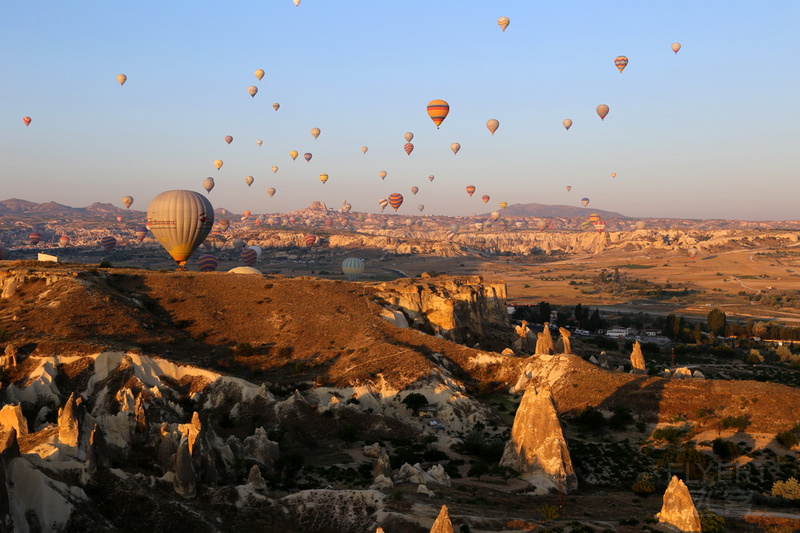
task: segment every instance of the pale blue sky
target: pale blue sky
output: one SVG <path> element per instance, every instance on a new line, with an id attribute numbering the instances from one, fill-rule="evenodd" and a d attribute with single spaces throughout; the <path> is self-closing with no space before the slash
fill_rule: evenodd
<path id="1" fill-rule="evenodd" d="M 346 199 L 356 211 L 377 211 L 379 199 L 397 191 L 407 198 L 399 213 L 417 214 L 416 204 L 426 204 L 425 214 L 467 214 L 497 209 L 498 201 L 578 205 L 583 196 L 591 198 L 590 206 L 636 216 L 770 220 L 797 219 L 800 101 L 800 2 L 701 1 L 595 1 L 305 0 L 296 8 L 290 0 L 219 1 L 77 2 L 18 0 L 4 5 L 0 19 L 0 155 L 3 162 L 1 199 L 13 197 L 83 206 L 98 200 L 119 205 L 122 195 L 134 195 L 134 209 L 145 210 L 150 199 L 165 189 L 198 189 L 208 175 L 218 183 L 209 196 L 214 206 L 257 213 L 295 210 L 319 199 L 336 208 Z M 427 102 L 437 97 L 449 101 L 452 110 L 438 131 L 426 114 Z M 415 152 L 408 157 L 403 150 L 405 131 L 414 132 Z M 621 75 L 613 65 L 616 55 L 626 55 L 631 62 Z M 603 123 L 594 112 L 603 102 L 612 109 Z M 501 122 L 493 137 L 484 125 L 491 117 Z M 505 33 L 496 24 L 502 15 L 512 20 Z M 478 189 L 471 199 L 463 190 L 469 183 Z M 453 141 L 463 145 L 457 156 L 448 149 Z M 267 72 L 259 83 L 252 72 L 259 67 Z M 251 84 L 260 87 L 255 99 L 246 94 Z M 120 72 L 129 76 L 124 88 L 115 79 Z M 569 132 L 560 123 L 565 117 L 575 121 Z M 677 56 L 669 47 L 676 40 L 683 45 Z M 323 171 L 331 177 L 324 186 L 317 179 Z M 316 141 L 309 132 L 315 126 L 323 131 Z M 212 165 L 216 158 L 226 162 L 219 172 Z M 492 196 L 487 207 L 479 200 L 483 193 Z M 26 114 L 34 120 L 27 129 L 21 121 Z M 295 162 L 287 155 L 294 149 L 302 154 Z M 314 154 L 310 164 L 301 159 L 305 151 Z M 255 176 L 251 188 L 243 182 L 246 175 Z M 278 190 L 272 199 L 265 192 L 269 186 Z"/>

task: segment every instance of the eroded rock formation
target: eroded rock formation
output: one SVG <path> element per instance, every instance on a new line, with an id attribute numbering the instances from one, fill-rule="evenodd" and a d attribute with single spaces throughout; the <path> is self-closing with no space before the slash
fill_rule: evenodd
<path id="1" fill-rule="evenodd" d="M 656 516 L 659 522 L 668 524 L 673 526 L 684 532 L 701 532 L 702 528 L 699 514 L 694 504 L 692 497 L 683 481 L 676 476 L 673 476 L 665 492 L 663 499 L 663 505 L 661 510 Z"/>
<path id="2" fill-rule="evenodd" d="M 446 505 L 443 505 L 437 518 L 432 526 L 430 533 L 455 533 L 449 514 L 449 511 Z"/>
<path id="3" fill-rule="evenodd" d="M 646 366 L 642 351 L 641 346 L 638 340 L 634 343 L 630 357 L 632 368 L 632 373 L 646 373 Z"/>

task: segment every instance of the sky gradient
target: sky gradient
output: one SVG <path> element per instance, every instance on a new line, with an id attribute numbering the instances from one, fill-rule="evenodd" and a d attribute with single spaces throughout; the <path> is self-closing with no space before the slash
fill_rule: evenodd
<path id="1" fill-rule="evenodd" d="M 346 199 L 356 211 L 378 212 L 378 200 L 398 191 L 406 198 L 399 214 L 418 214 L 417 204 L 425 204 L 424 214 L 466 215 L 496 209 L 499 202 L 579 205 L 588 196 L 592 207 L 632 216 L 766 220 L 797 219 L 800 101 L 800 3 L 792 1 L 763 3 L 742 2 L 436 1 L 303 0 L 297 8 L 291 0 L 219 2 L 158 1 L 103 3 L 15 2 L 5 5 L 0 19 L 2 196 L 83 206 L 99 200 L 121 206 L 122 195 L 134 196 L 134 209 L 145 210 L 151 198 L 166 189 L 202 190 L 201 181 L 212 175 L 217 185 L 208 196 L 214 206 L 257 213 L 289 212 L 319 200 L 337 209 Z M 438 131 L 425 112 L 428 101 L 439 98 L 450 102 L 451 112 Z M 403 133 L 414 132 L 414 153 L 405 155 Z M 626 55 L 630 63 L 621 75 L 613 64 L 615 56 Z M 611 106 L 604 122 L 594 111 L 599 103 Z M 484 123 L 492 117 L 501 123 L 493 136 Z M 502 15 L 512 20 L 504 33 L 496 23 Z M 115 79 L 120 72 L 129 77 L 122 88 Z M 254 99 L 246 92 L 250 84 L 260 88 Z M 560 123 L 567 117 L 575 122 L 568 132 Z M 478 189 L 471 199 L 464 190 L 470 183 Z M 259 67 L 267 72 L 259 83 L 253 73 Z M 462 144 L 457 156 L 450 151 L 452 141 Z M 316 126 L 323 132 L 316 141 L 309 131 Z M 683 45 L 678 55 L 669 48 L 676 41 Z M 331 177 L 324 186 L 317 178 L 321 172 Z M 219 172 L 212 165 L 216 158 L 225 161 Z M 243 181 L 248 174 L 256 180 L 250 188 Z M 291 149 L 302 154 L 292 162 Z"/>

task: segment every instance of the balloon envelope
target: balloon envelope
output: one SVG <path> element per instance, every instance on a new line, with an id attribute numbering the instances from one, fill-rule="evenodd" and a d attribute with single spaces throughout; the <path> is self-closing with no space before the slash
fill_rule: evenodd
<path id="1" fill-rule="evenodd" d="M 570 119 L 564 119 L 562 123 L 564 127 L 568 130 L 569 130 L 573 123 L 574 122 Z"/>
<path id="2" fill-rule="evenodd" d="M 134 200 L 132 196 L 127 195 L 122 198 L 122 202 L 125 206 L 126 208 L 130 208 Z"/>
<path id="3" fill-rule="evenodd" d="M 419 204 L 417 207 L 420 212 L 422 212 L 423 211 L 425 207 L 424 204 Z"/>
<path id="4" fill-rule="evenodd" d="M 382 178 L 380 179 L 385 179 L 386 175 L 387 177 L 387 172 L 385 171 L 381 171 L 380 170 L 379 175 Z"/>
<path id="5" fill-rule="evenodd" d="M 292 160 L 295 160 L 298 155 L 298 152 L 294 150 L 293 149 L 290 153 L 290 158 L 291 156 Z"/>
<path id="6" fill-rule="evenodd" d="M 261 140 L 257 140 L 256 142 L 259 147 L 263 144 L 263 141 Z"/>
<path id="7" fill-rule="evenodd" d="M 256 77 L 259 81 L 262 80 L 265 74 L 265 71 L 262 69 L 256 69 L 254 73 Z"/>
<path id="8" fill-rule="evenodd" d="M 671 50 L 672 48 L 673 52 L 677 54 L 677 53 L 681 48 L 681 44 L 677 42 L 676 42 L 671 45 Z"/>
<path id="9" fill-rule="evenodd" d="M 507 17 L 500 17 L 498 20 L 498 24 L 501 28 L 504 32 L 510 23 L 510 19 Z"/>
<path id="10" fill-rule="evenodd" d="M 254 181 L 254 178 L 251 176 L 246 176 L 244 179 L 244 180 L 248 186 L 251 186 Z"/>
<path id="11" fill-rule="evenodd" d="M 411 132 L 406 132 L 404 135 L 404 137 L 407 142 L 411 142 L 413 140 L 414 136 L 415 135 Z"/>
<path id="12" fill-rule="evenodd" d="M 279 107 L 280 109 L 280 104 L 276 102 L 275 104 L 274 102 L 272 106 L 275 111 L 278 111 Z"/>
<path id="13" fill-rule="evenodd" d="M 366 146 L 362 146 L 361 150 L 363 154 L 366 154 L 367 150 L 368 152 L 368 147 Z"/>
<path id="14" fill-rule="evenodd" d="M 419 190 L 420 189 L 416 186 L 412 186 L 411 189 L 412 194 L 416 195 Z"/>
<path id="15" fill-rule="evenodd" d="M 248 87 L 248 93 L 253 97 L 257 94 L 258 90 L 259 89 L 255 86 L 252 86 Z"/>
<path id="16" fill-rule="evenodd" d="M 174 190 L 161 193 L 151 201 L 147 211 L 147 226 L 156 238 L 182 269 L 191 255 L 209 234 L 214 222 L 214 214 L 213 207 L 207 199 L 197 192 L 184 190 Z"/>
<path id="17" fill-rule="evenodd" d="M 400 193 L 393 193 L 389 195 L 388 200 L 389 203 L 396 212 L 402 204 L 404 199 Z"/>
<path id="18" fill-rule="evenodd" d="M 31 117 L 27 116 L 24 116 L 22 120 L 26 126 L 29 126 L 32 120 Z"/>
<path id="19" fill-rule="evenodd" d="M 588 205 L 590 201 L 589 198 L 582 198 L 581 203 L 582 203 L 584 207 Z"/>
<path id="20" fill-rule="evenodd" d="M 434 175 L 429 175 L 428 179 L 429 179 L 430 182 L 434 181 L 435 177 Z"/>
<path id="21" fill-rule="evenodd" d="M 274 172 L 272 173 L 277 173 L 278 169 L 278 166 L 274 166 L 270 169 Z"/>
<path id="22" fill-rule="evenodd" d="M 324 174 L 320 174 L 319 177 L 320 180 L 323 184 L 327 182 L 329 178 L 329 177 L 327 174 L 323 173 Z"/>
<path id="23" fill-rule="evenodd" d="M 405 152 L 410 156 L 414 149 L 414 145 L 411 143 L 409 142 L 405 144 L 404 147 Z"/>
<path id="24" fill-rule="evenodd" d="M 471 185 L 469 185 L 466 187 L 466 191 L 470 197 L 472 196 L 476 189 L 475 186 Z"/>
<path id="25" fill-rule="evenodd" d="M 224 137 L 225 142 L 230 145 L 232 143 L 233 139 L 233 137 L 229 135 L 228 135 Z"/>
<path id="26" fill-rule="evenodd" d="M 316 139 L 320 134 L 321 132 L 319 128 L 312 128 L 311 132 L 312 136 Z"/>
<path id="27" fill-rule="evenodd" d="M 218 265 L 218 260 L 214 255 L 210 254 L 205 254 L 198 257 L 197 261 L 200 272 L 208 272 L 215 271 Z"/>
<path id="28" fill-rule="evenodd" d="M 449 113 L 449 105 L 446 101 L 437 99 L 430 102 L 427 107 L 427 113 L 437 127 L 437 130 Z"/>
<path id="29" fill-rule="evenodd" d="M 500 208 L 504 210 L 507 208 L 508 204 L 507 202 L 503 201 L 502 200 L 499 204 Z"/>
<path id="30" fill-rule="evenodd" d="M 490 200 L 490 196 L 488 195 L 483 195 L 482 198 L 481 198 L 484 203 L 488 203 Z"/>
<path id="31" fill-rule="evenodd" d="M 41 235 L 37 232 L 31 232 L 29 236 L 29 240 L 30 244 L 35 245 L 39 243 L 41 239 Z"/>
<path id="32" fill-rule="evenodd" d="M 217 169 L 218 171 L 223 165 L 223 161 L 218 159 L 214 161 L 214 165 Z"/>
<path id="33" fill-rule="evenodd" d="M 275 194 L 276 190 L 275 188 L 271 187 L 267 189 L 267 192 L 270 197 L 271 197 Z"/>
<path id="34" fill-rule="evenodd" d="M 62 235 L 59 240 L 59 246 L 63 248 L 64 247 L 68 246 L 71 240 L 69 236 L 63 235 Z"/>
<path id="35" fill-rule="evenodd" d="M 604 104 L 602 104 L 597 106 L 596 111 L 598 115 L 601 119 L 602 120 L 606 117 L 609 112 L 609 106 Z"/>
<path id="36" fill-rule="evenodd" d="M 304 158 L 308 163 L 312 158 L 313 157 L 311 153 L 305 153 L 304 156 Z"/>
<path id="37" fill-rule="evenodd" d="M 306 234 L 304 238 L 305 246 L 311 248 L 316 243 L 317 237 L 316 235 L 312 234 Z"/>
<path id="38" fill-rule="evenodd" d="M 118 82 L 122 87 L 127 80 L 127 76 L 124 74 L 118 74 L 116 78 Z"/>
<path id="39" fill-rule="evenodd" d="M 568 185 L 567 187 L 566 185 L 566 189 L 568 192 L 571 191 L 572 187 Z"/>
<path id="40" fill-rule="evenodd" d="M 348 258 L 343 261 L 342 266 L 342 271 L 346 277 L 350 281 L 354 281 L 358 279 L 365 269 L 365 265 L 364 261 L 358 258 Z"/>
<path id="41" fill-rule="evenodd" d="M 209 192 L 213 189 L 215 185 L 214 180 L 212 177 L 207 177 L 203 182 L 203 186 L 206 191 Z"/>
<path id="42" fill-rule="evenodd" d="M 452 143 L 450 146 L 450 147 L 454 154 L 457 154 L 461 147 L 462 146 L 458 143 Z"/>
<path id="43" fill-rule="evenodd" d="M 248 266 L 252 266 L 256 261 L 258 259 L 258 255 L 256 250 L 250 247 L 242 248 L 240 255 L 241 260 Z"/>
<path id="44" fill-rule="evenodd" d="M 615 65 L 619 70 L 621 74 L 624 69 L 628 63 L 628 58 L 624 56 L 617 56 L 614 61 Z"/>
<path id="45" fill-rule="evenodd" d="M 499 126 L 499 121 L 496 119 L 491 119 L 487 121 L 486 125 L 489 130 L 491 132 L 492 136 L 498 128 Z"/>

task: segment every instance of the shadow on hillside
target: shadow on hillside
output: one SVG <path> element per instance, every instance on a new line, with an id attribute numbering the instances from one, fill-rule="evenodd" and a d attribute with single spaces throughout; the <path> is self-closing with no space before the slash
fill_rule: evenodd
<path id="1" fill-rule="evenodd" d="M 664 391 L 666 380 L 662 378 L 640 376 L 619 387 L 599 404 L 596 408 L 613 412 L 616 407 L 623 406 L 630 408 L 633 414 L 646 417 L 650 421 L 657 421 L 662 398 Z"/>

